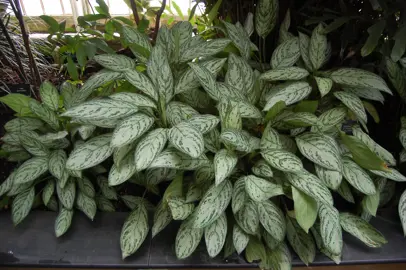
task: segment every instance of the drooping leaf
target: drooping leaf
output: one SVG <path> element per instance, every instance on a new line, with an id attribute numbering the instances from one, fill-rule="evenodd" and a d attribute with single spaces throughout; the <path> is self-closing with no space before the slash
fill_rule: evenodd
<path id="1" fill-rule="evenodd" d="M 57 190 L 57 194 L 60 202 L 64 207 L 68 209 L 72 209 L 76 196 L 76 190 L 75 183 L 72 179 L 69 179 L 65 186 L 63 188 L 59 186 L 58 184 L 56 188 Z"/>
<path id="2" fill-rule="evenodd" d="M 221 149 L 223 150 L 218 151 L 215 155 L 213 163 L 214 163 L 215 181 L 216 185 L 218 185 L 224 181 L 232 172 L 237 163 L 238 159 L 235 153 L 225 149 Z"/>
<path id="3" fill-rule="evenodd" d="M 306 82 L 295 82 L 293 83 L 284 84 L 275 89 L 277 91 L 272 91 L 269 96 L 267 96 L 266 100 L 266 104 L 263 110 L 266 111 L 273 107 L 277 102 L 281 101 L 285 102 L 286 106 L 291 105 L 297 102 L 302 100 L 310 94 L 311 90 L 310 85 Z"/>
<path id="4" fill-rule="evenodd" d="M 244 232 L 249 234 L 254 235 L 256 234 L 259 228 L 259 221 L 260 223 L 259 217 L 258 210 L 257 206 L 255 202 L 251 200 L 248 200 L 238 212 L 234 214 L 235 219 L 237 223 Z"/>
<path id="5" fill-rule="evenodd" d="M 197 158 L 203 154 L 204 148 L 204 144 L 203 137 L 202 133 L 189 123 L 179 123 L 179 124 L 171 128 L 168 133 L 168 139 L 178 150 L 187 154 L 194 158 Z"/>
<path id="6" fill-rule="evenodd" d="M 319 208 L 320 226 L 320 233 L 324 246 L 331 254 L 336 255 L 340 255 L 342 251 L 343 245 L 342 232 L 340 224 L 340 216 L 338 210 L 334 207 L 323 204 L 321 204 Z"/>
<path id="7" fill-rule="evenodd" d="M 310 39 L 309 52 L 309 57 L 312 64 L 312 66 L 314 70 L 318 70 L 323 64 L 325 60 L 325 55 L 327 48 L 327 39 L 323 32 L 324 28 L 322 24 L 319 24 L 313 31 Z"/>
<path id="8" fill-rule="evenodd" d="M 386 22 L 386 20 L 379 20 L 378 22 L 371 26 L 367 29 L 369 36 L 363 47 L 361 49 L 361 54 L 364 58 L 365 57 L 372 53 L 377 45 L 378 45 L 379 39 L 380 39 L 385 28 Z"/>
<path id="9" fill-rule="evenodd" d="M 295 215 L 297 221 L 301 228 L 307 233 L 313 225 L 317 218 L 317 211 L 318 209 L 317 202 L 309 196 L 304 193 L 293 186 L 292 187 L 292 195 L 294 203 L 294 207 Z"/>
<path id="10" fill-rule="evenodd" d="M 159 232 L 163 230 L 172 220 L 172 215 L 169 208 L 167 204 L 161 201 L 158 205 L 155 211 L 153 221 L 152 233 L 152 237 L 156 236 Z"/>
<path id="11" fill-rule="evenodd" d="M 340 91 L 334 93 L 335 97 L 339 99 L 342 102 L 353 112 L 354 112 L 357 117 L 365 123 L 367 122 L 367 117 L 364 106 L 360 98 L 358 97 L 354 94 L 348 92 Z"/>
<path id="12" fill-rule="evenodd" d="M 21 184 L 28 183 L 33 181 L 43 174 L 48 170 L 48 158 L 46 157 L 34 157 L 26 161 L 20 166 L 18 168 L 15 173 L 13 177 L 13 184 Z"/>
<path id="13" fill-rule="evenodd" d="M 192 222 L 186 219 L 181 225 L 178 231 L 175 242 L 175 252 L 178 259 L 182 259 L 186 258 L 192 254 L 195 250 L 200 242 L 204 232 L 204 229 L 200 228 L 196 228 L 192 226 Z"/>
<path id="14" fill-rule="evenodd" d="M 96 202 L 93 198 L 89 197 L 83 192 L 79 191 L 77 194 L 76 203 L 76 207 L 80 210 L 91 220 L 93 220 L 96 213 L 97 207 Z"/>
<path id="15" fill-rule="evenodd" d="M 249 175 L 244 177 L 245 187 L 246 192 L 252 200 L 259 202 L 265 201 L 272 197 L 276 196 L 281 195 L 283 194 L 283 190 L 282 187 L 272 183 L 262 178 L 257 177 L 253 175 Z"/>
<path id="16" fill-rule="evenodd" d="M 14 226 L 18 225 L 29 213 L 31 209 L 34 202 L 35 194 L 35 189 L 36 188 L 32 187 L 18 194 L 14 199 L 12 203 L 11 209 L 11 213 L 12 219 Z"/>
<path id="17" fill-rule="evenodd" d="M 125 119 L 118 124 L 113 133 L 111 139 L 111 147 L 121 147 L 127 144 L 131 143 L 137 139 L 146 132 L 147 132 L 154 122 L 154 118 L 145 114 L 141 113 L 137 113 Z"/>
<path id="18" fill-rule="evenodd" d="M 219 254 L 223 248 L 226 239 L 227 233 L 227 219 L 225 213 L 224 213 L 217 218 L 217 220 L 207 227 L 205 229 L 204 233 L 206 246 L 209 256 L 213 258 Z"/>
<path id="19" fill-rule="evenodd" d="M 268 200 L 258 204 L 258 210 L 259 220 L 262 225 L 267 232 L 277 241 L 281 241 L 285 238 L 286 228 L 286 222 L 283 213 L 280 208 L 270 201 Z"/>
<path id="20" fill-rule="evenodd" d="M 273 167 L 279 170 L 287 172 L 297 172 L 302 170 L 303 169 L 303 165 L 301 161 L 298 157 L 291 153 L 284 150 L 270 149 L 268 150 L 262 150 L 261 153 L 262 157 Z"/>
<path id="21" fill-rule="evenodd" d="M 71 224 L 74 212 L 74 210 L 70 210 L 63 207 L 62 207 L 59 212 L 57 217 L 55 221 L 55 229 L 54 227 L 56 237 L 59 237 L 66 233 L 69 228 Z"/>
<path id="22" fill-rule="evenodd" d="M 346 180 L 355 188 L 361 192 L 367 195 L 372 195 L 376 193 L 376 189 L 374 184 L 372 180 L 366 172 L 359 166 L 348 158 L 343 159 L 343 174 Z"/>
<path id="23" fill-rule="evenodd" d="M 289 217 L 287 217 L 287 238 L 290 244 L 301 260 L 307 265 L 310 263 L 312 263 L 315 257 L 316 249 L 314 241 L 310 235 L 306 233 L 302 229 L 297 222 Z"/>

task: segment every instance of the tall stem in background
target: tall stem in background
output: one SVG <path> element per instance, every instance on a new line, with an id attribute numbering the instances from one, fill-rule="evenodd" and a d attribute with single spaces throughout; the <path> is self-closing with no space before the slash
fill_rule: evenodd
<path id="1" fill-rule="evenodd" d="M 153 40 L 154 41 L 156 40 L 160 25 L 160 19 L 163 12 L 165 8 L 166 4 L 166 0 L 164 0 L 162 1 L 162 5 L 161 7 L 158 11 L 156 17 L 155 27 L 154 31 Z"/>
<path id="2" fill-rule="evenodd" d="M 137 27 L 139 25 L 139 21 L 140 21 L 138 13 L 137 8 L 135 1 L 136 0 L 130 0 L 131 7 L 134 17 Z"/>

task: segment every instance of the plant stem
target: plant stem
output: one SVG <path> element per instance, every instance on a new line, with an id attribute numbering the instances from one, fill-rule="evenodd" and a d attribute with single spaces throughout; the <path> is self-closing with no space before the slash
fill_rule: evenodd
<path id="1" fill-rule="evenodd" d="M 20 5 L 19 0 L 9 0 L 11 6 L 14 12 L 17 19 L 18 19 L 21 32 L 23 38 L 24 44 L 29 60 L 30 66 L 31 66 L 33 70 L 32 75 L 34 81 L 34 85 L 38 87 L 40 86 L 41 82 L 41 77 L 35 60 L 31 50 L 30 45 L 29 37 L 26 31 L 25 25 L 22 14 Z M 34 94 L 35 96 L 35 92 L 34 90 Z"/>
<path id="2" fill-rule="evenodd" d="M 162 5 L 158 11 L 156 17 L 155 27 L 153 36 L 153 40 L 155 43 L 155 39 L 156 40 L 160 25 L 160 19 L 163 12 L 165 8 L 166 4 L 166 0 L 163 0 L 162 3 Z"/>
<path id="3" fill-rule="evenodd" d="M 138 27 L 139 24 L 139 20 L 140 22 L 139 16 L 137 11 L 137 7 L 135 1 L 136 0 L 130 0 L 131 7 L 134 17 L 135 22 Z"/>
<path id="4" fill-rule="evenodd" d="M 160 111 L 161 121 L 162 123 L 162 127 L 166 128 L 169 125 L 167 125 L 166 108 L 166 101 L 164 97 L 160 96 L 159 99 Z"/>
<path id="5" fill-rule="evenodd" d="M 0 19 L 0 25 L 1 29 L 7 40 L 9 45 L 13 52 L 15 56 L 18 67 L 18 69 L 15 69 L 15 67 L 9 63 L 11 68 L 15 70 L 19 76 L 22 81 L 27 84 L 29 83 L 27 78 L 25 77 L 24 70 L 20 57 L 9 34 L 5 25 L 4 24 L 2 19 Z M 8 62 L 7 58 L 4 55 L 0 50 L 0 54 L 2 54 L 3 55 L 5 60 Z"/>

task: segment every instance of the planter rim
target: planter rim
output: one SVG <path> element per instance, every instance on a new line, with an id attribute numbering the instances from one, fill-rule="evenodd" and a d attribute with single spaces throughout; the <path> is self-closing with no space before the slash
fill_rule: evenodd
<path id="1" fill-rule="evenodd" d="M 182 260 L 176 259 L 174 245 L 178 223 L 172 223 L 152 240 L 150 235 L 135 254 L 123 260 L 121 258 L 119 240 L 121 227 L 128 213 L 124 212 L 108 213 L 98 213 L 94 221 L 90 221 L 77 210 L 74 216 L 72 226 L 65 236 L 56 239 L 54 232 L 54 224 L 56 213 L 43 211 L 34 211 L 19 226 L 13 227 L 9 212 L 0 213 L 0 266 L 38 267 L 91 268 L 227 268 L 257 268 L 259 265 L 247 263 L 242 256 L 234 254 L 226 260 L 220 255 L 213 259 L 208 256 L 203 240 L 197 249 L 189 258 Z M 349 234 L 344 233 L 343 255 L 341 265 L 370 264 L 397 263 L 406 263 L 406 240 L 403 236 L 400 223 L 381 217 L 373 218 L 371 222 L 387 239 L 389 243 L 378 249 L 369 248 Z M 309 266 L 330 265 L 336 264 L 322 254 L 317 254 L 315 261 Z M 294 254 L 293 261 L 293 266 L 305 266 Z"/>

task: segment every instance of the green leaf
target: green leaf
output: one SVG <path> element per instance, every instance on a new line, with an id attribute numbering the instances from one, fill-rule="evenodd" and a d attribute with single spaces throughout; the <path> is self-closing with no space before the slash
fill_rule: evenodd
<path id="1" fill-rule="evenodd" d="M 364 169 L 375 170 L 386 171 L 387 169 L 384 161 L 368 148 L 368 146 L 356 137 L 347 135 L 341 132 L 341 139 L 345 146 L 348 148 L 352 155 L 352 159 L 359 165 Z"/>
<path id="2" fill-rule="evenodd" d="M 378 45 L 379 40 L 381 37 L 386 25 L 386 20 L 381 20 L 371 26 L 367 29 L 369 36 L 363 47 L 361 49 L 361 54 L 364 58 L 365 57 L 372 53 L 377 45 Z"/>
<path id="3" fill-rule="evenodd" d="M 11 190 L 13 184 L 15 172 L 11 172 L 9 176 L 0 184 L 0 197 L 2 196 Z"/>
<path id="4" fill-rule="evenodd" d="M 100 188 L 100 190 L 103 196 L 104 197 L 109 200 L 117 200 L 117 194 L 116 190 L 112 187 L 109 186 L 108 181 L 104 176 L 98 176 L 97 178 L 97 182 Z"/>
<path id="5" fill-rule="evenodd" d="M 254 74 L 252 69 L 244 58 L 239 57 L 230 52 L 228 60 L 228 68 L 227 72 L 225 76 L 225 83 L 233 87 L 240 92 L 244 94 L 250 93 L 254 85 Z"/>
<path id="6" fill-rule="evenodd" d="M 145 114 L 141 113 L 137 113 L 125 119 L 118 124 L 113 133 L 111 140 L 111 147 L 121 147 L 128 144 L 132 143 L 150 129 L 154 122 L 154 118 Z"/>
<path id="7" fill-rule="evenodd" d="M 148 74 L 152 81 L 155 87 L 158 92 L 160 98 L 161 97 L 168 102 L 170 101 L 174 94 L 173 81 L 173 77 L 172 73 L 166 53 L 162 46 L 155 46 L 152 50 L 150 57 L 147 64 L 147 70 Z"/>
<path id="8" fill-rule="evenodd" d="M 267 251 L 267 258 L 266 263 L 267 261 L 267 267 L 269 264 L 270 269 L 275 270 L 288 270 L 292 268 L 292 258 L 289 249 L 285 243 L 282 243 L 275 248 L 275 249 Z"/>
<path id="9" fill-rule="evenodd" d="M 83 178 L 77 180 L 78 187 L 80 191 L 81 192 L 88 197 L 93 198 L 95 197 L 95 191 L 94 187 L 92 183 L 87 177 L 83 177 Z"/>
<path id="10" fill-rule="evenodd" d="M 295 220 L 293 220 L 289 217 L 287 217 L 287 238 L 290 244 L 301 260 L 307 265 L 313 262 L 315 257 L 316 249 L 315 244 L 313 238 L 309 234 L 305 233 Z"/>
<path id="11" fill-rule="evenodd" d="M 122 257 L 125 258 L 136 252 L 141 245 L 144 241 L 147 235 L 149 230 L 148 223 L 148 213 L 144 203 L 138 203 L 132 211 L 125 221 L 121 231 L 120 242 Z"/>
<path id="12" fill-rule="evenodd" d="M 99 6 L 98 5 L 99 10 L 98 8 L 99 13 L 109 16 L 109 8 L 105 2 L 103 1 L 105 0 L 96 0 L 96 1 Z"/>
<path id="13" fill-rule="evenodd" d="M 155 109 L 157 108 L 156 103 L 149 98 L 143 95 L 135 93 L 123 92 L 121 92 L 108 96 L 112 99 L 121 101 L 128 102 L 138 107 L 146 107 Z"/>
<path id="14" fill-rule="evenodd" d="M 260 241 L 255 237 L 250 237 L 250 239 L 246 249 L 245 258 L 246 256 L 247 261 L 251 263 L 258 260 L 262 260 L 262 261 L 266 260 L 266 253 L 265 248 L 262 242 Z"/>
<path id="15" fill-rule="evenodd" d="M 251 42 L 248 35 L 245 31 L 244 29 L 238 21 L 235 25 L 227 22 L 225 21 L 221 21 L 224 25 L 227 32 L 228 36 L 232 41 L 237 49 L 239 50 L 241 55 L 246 59 L 249 59 L 251 50 Z"/>
<path id="16" fill-rule="evenodd" d="M 245 177 L 241 177 L 235 182 L 232 197 L 232 210 L 234 214 L 238 212 L 246 202 L 248 199 L 248 195 L 245 190 L 246 190 L 246 188 Z"/>
<path id="17" fill-rule="evenodd" d="M 105 197 L 103 196 L 97 196 L 96 199 L 96 203 L 98 210 L 102 211 L 103 212 L 115 212 L 115 208 L 112 202 Z"/>
<path id="18" fill-rule="evenodd" d="M 260 0 L 257 4 L 256 8 L 255 23 L 255 27 L 256 31 L 260 37 L 265 38 L 272 31 L 275 26 L 277 22 L 277 18 L 279 11 L 279 0 Z"/>
<path id="19" fill-rule="evenodd" d="M 380 197 L 380 192 L 376 192 L 375 194 L 371 195 L 364 196 L 364 197 L 361 203 L 363 210 L 367 212 L 369 214 L 373 216 L 376 216 L 378 207 L 379 207 Z"/>
<path id="20" fill-rule="evenodd" d="M 222 2 L 222 0 L 217 0 L 216 2 L 211 8 L 208 14 L 208 25 L 211 25 L 217 17 L 218 15 L 218 11 L 221 6 Z"/>
<path id="21" fill-rule="evenodd" d="M 0 101 L 5 104 L 14 111 L 20 116 L 34 116 L 29 106 L 30 102 L 35 100 L 25 95 L 12 93 L 4 96 L 0 97 Z"/>
<path id="22" fill-rule="evenodd" d="M 105 134 L 93 138 L 79 146 L 74 149 L 71 153 L 66 163 L 66 168 L 72 170 L 81 170 L 92 167 L 99 164 L 108 158 L 113 153 L 113 149 L 110 145 L 110 143 L 112 136 L 111 134 Z"/>
<path id="23" fill-rule="evenodd" d="M 290 114 L 283 118 L 282 121 L 283 123 L 288 125 L 290 127 L 307 127 L 317 125 L 318 121 L 318 120 L 317 116 L 312 113 L 304 112 L 298 112 L 296 113 Z"/>
<path id="24" fill-rule="evenodd" d="M 399 65 L 391 60 L 388 56 L 385 59 L 386 65 L 386 69 L 389 79 L 396 90 L 403 100 L 406 100 L 406 80 L 404 74 L 404 73 Z"/>
<path id="25" fill-rule="evenodd" d="M 32 187 L 31 188 L 18 194 L 14 199 L 12 203 L 11 210 L 12 219 L 14 226 L 17 226 L 29 213 L 31 209 L 34 202 L 35 194 L 35 189 L 36 188 Z"/>
<path id="26" fill-rule="evenodd" d="M 69 74 L 69 75 L 72 79 L 76 81 L 79 80 L 79 75 L 77 69 L 77 67 L 73 60 L 71 56 L 68 56 L 67 59 L 67 70 Z"/>
<path id="27" fill-rule="evenodd" d="M 272 167 L 268 165 L 265 160 L 261 159 L 262 160 L 257 161 L 253 167 L 252 168 L 252 172 L 259 177 L 268 178 L 273 176 L 273 172 L 271 168 Z"/>
<path id="28" fill-rule="evenodd" d="M 367 115 L 363 104 L 360 98 L 358 97 L 354 94 L 347 92 L 342 91 L 334 92 L 334 96 L 347 106 L 352 112 L 354 112 L 358 119 L 362 120 L 365 124 L 367 121 Z"/>
<path id="29" fill-rule="evenodd" d="M 262 150 L 261 153 L 262 157 L 273 167 L 279 170 L 287 172 L 298 172 L 302 170 L 303 169 L 303 165 L 301 161 L 298 157 L 293 154 L 289 152 L 284 150 L 271 149 L 269 150 Z"/>
<path id="30" fill-rule="evenodd" d="M 258 204 L 258 210 L 259 220 L 262 225 L 267 232 L 278 242 L 282 241 L 285 237 L 286 231 L 286 222 L 283 213 L 280 208 L 276 206 L 273 202 L 268 200 L 262 202 Z"/>
<path id="31" fill-rule="evenodd" d="M 239 255 L 247 246 L 250 238 L 249 237 L 236 223 L 233 228 L 233 243 L 236 250 Z"/>
<path id="32" fill-rule="evenodd" d="M 362 101 L 363 105 L 367 112 L 371 115 L 375 122 L 375 123 L 379 123 L 380 121 L 379 115 L 375 107 L 371 103 L 364 101 Z"/>
<path id="33" fill-rule="evenodd" d="M 406 232 L 406 191 L 404 191 L 401 196 L 399 201 L 398 210 L 402 225 L 404 233 L 405 236 Z"/>
<path id="34" fill-rule="evenodd" d="M 394 36 L 395 43 L 392 49 L 391 54 L 391 59 L 395 62 L 399 61 L 402 56 L 404 55 L 406 48 L 406 38 L 405 40 L 406 34 L 406 26 L 401 26 L 397 31 Z"/>
<path id="35" fill-rule="evenodd" d="M 28 152 L 34 156 L 41 156 L 45 157 L 49 155 L 49 151 L 45 145 L 38 139 L 23 133 L 24 134 L 20 134 L 20 140 L 21 144 L 25 149 Z"/>
<path id="36" fill-rule="evenodd" d="M 231 199 L 232 193 L 232 185 L 227 179 L 221 183 L 217 185 L 212 185 L 205 194 L 197 207 L 195 211 L 195 217 L 193 221 L 193 227 L 198 228 L 203 228 L 208 226 L 214 222 L 226 209 Z"/>
<path id="37" fill-rule="evenodd" d="M 26 161 L 20 166 L 18 168 L 15 173 L 13 177 L 13 184 L 19 184 L 28 183 L 33 181 L 43 174 L 48 170 L 48 158 L 46 157 L 34 157 Z"/>
<path id="38" fill-rule="evenodd" d="M 168 137 L 169 141 L 179 150 L 189 155 L 194 158 L 197 158 L 203 154 L 204 150 L 204 145 L 203 136 L 198 130 L 188 123 L 180 123 L 169 130 Z"/>
<path id="39" fill-rule="evenodd" d="M 389 179 L 399 182 L 404 182 L 406 181 L 406 177 L 400 173 L 395 169 L 391 168 L 389 168 L 384 171 L 380 170 L 370 170 L 373 174 L 388 178 Z"/>
<path id="40" fill-rule="evenodd" d="M 215 155 L 213 163 L 214 163 L 215 181 L 216 185 L 219 185 L 221 183 L 230 175 L 237 164 L 238 158 L 236 154 L 235 153 L 225 149 L 221 149 L 223 150 L 218 151 Z"/>
<path id="41" fill-rule="evenodd" d="M 292 187 L 292 195 L 294 203 L 294 207 L 295 215 L 297 221 L 301 228 L 307 233 L 312 226 L 315 222 L 317 218 L 317 213 L 318 209 L 317 202 L 309 196 L 304 193 L 293 186 Z"/>
<path id="42" fill-rule="evenodd" d="M 306 70 L 302 68 L 298 67 L 285 67 L 283 68 L 279 68 L 270 70 L 265 72 L 261 74 L 260 78 L 261 80 L 270 81 L 274 81 L 283 80 L 281 81 L 290 80 L 298 80 L 306 78 L 309 74 L 310 73 Z"/>
<path id="43" fill-rule="evenodd" d="M 382 234 L 373 227 L 367 222 L 361 218 L 349 213 L 340 213 L 340 223 L 344 231 L 349 233 L 356 237 L 369 247 L 377 248 L 382 246 L 382 245 L 387 243 L 387 241 Z"/>
<path id="44" fill-rule="evenodd" d="M 296 82 L 290 83 L 280 85 L 266 97 L 266 104 L 263 110 L 266 111 L 273 107 L 277 102 L 281 101 L 285 101 L 286 106 L 291 105 L 306 98 L 310 94 L 311 90 L 310 85 L 306 82 Z"/>
<path id="45" fill-rule="evenodd" d="M 182 103 L 180 102 L 172 101 L 167 105 L 166 112 L 168 120 L 169 123 L 173 126 L 177 125 L 177 124 L 186 120 L 188 120 L 194 115 L 198 115 L 199 113 L 194 109 L 190 106 Z"/>
<path id="46" fill-rule="evenodd" d="M 57 89 L 48 81 L 46 81 L 41 84 L 40 89 L 40 96 L 43 103 L 46 106 L 50 109 L 54 111 L 57 111 L 59 107 L 59 95 Z"/>
<path id="47" fill-rule="evenodd" d="M 178 259 L 183 259 L 189 257 L 195 250 L 200 242 L 203 235 L 204 229 L 200 228 L 194 228 L 189 220 L 185 220 L 181 225 L 178 231 L 175 242 L 175 249 L 176 255 Z"/>
<path id="48" fill-rule="evenodd" d="M 341 84 L 345 86 L 350 86 L 364 88 L 371 88 L 379 90 L 387 93 L 392 94 L 389 88 L 386 83 L 382 78 L 375 74 L 371 72 L 365 70 L 353 68 L 341 68 L 331 73 L 330 78 L 336 83 Z"/>
<path id="49" fill-rule="evenodd" d="M 206 227 L 204 231 L 205 241 L 208 253 L 211 258 L 213 258 L 219 254 L 223 248 L 226 239 L 227 233 L 227 219 L 225 213 L 224 213 L 217 218 L 217 220 L 207 227 Z"/>
<path id="50" fill-rule="evenodd" d="M 61 150 L 54 150 L 56 151 L 52 151 L 49 157 L 48 168 L 49 166 L 49 172 L 56 178 L 60 180 L 64 179 L 65 168 L 67 157 L 65 151 Z"/>
<path id="51" fill-rule="evenodd" d="M 285 109 L 286 105 L 287 104 L 283 101 L 278 101 L 269 109 L 265 117 L 265 122 L 268 122 L 273 120 L 279 113 Z"/>
<path id="52" fill-rule="evenodd" d="M 181 152 L 173 148 L 168 148 L 160 153 L 154 160 L 150 165 L 149 168 L 168 168 L 175 169 L 190 170 L 194 170 L 199 167 L 205 165 L 208 161 L 207 157 L 203 153 L 203 155 L 197 158 L 192 158 L 188 155 Z"/>
<path id="53" fill-rule="evenodd" d="M 337 144 L 334 138 L 328 136 L 320 133 L 307 132 L 295 138 L 299 151 L 307 158 L 317 164 L 325 168 L 330 170 L 341 171 L 342 165 L 339 149 Z"/>
<path id="54" fill-rule="evenodd" d="M 226 47 L 230 42 L 230 40 L 226 38 L 219 38 L 207 41 L 202 44 L 197 44 L 193 46 L 189 47 L 183 51 L 182 55 L 180 55 L 180 61 L 183 62 L 187 62 L 193 59 L 198 58 L 203 58 L 207 57 L 212 56 L 224 50 Z"/>
<path id="55" fill-rule="evenodd" d="M 340 185 L 337 191 L 341 196 L 342 197 L 346 200 L 351 203 L 355 203 L 354 197 L 353 196 L 351 192 L 351 190 L 349 186 L 345 180 L 343 180 Z"/>
<path id="56" fill-rule="evenodd" d="M 327 204 L 328 205 L 333 205 L 333 199 L 331 194 L 327 187 L 315 176 L 304 170 L 296 173 L 284 173 L 287 179 L 293 186 L 312 198 L 318 202 Z"/>
<path id="57" fill-rule="evenodd" d="M 257 206 L 255 202 L 251 200 L 248 200 L 245 204 L 234 216 L 237 223 L 244 231 L 245 232 L 249 234 L 254 235 L 256 234 L 259 228 L 259 216 Z"/>
<path id="58" fill-rule="evenodd" d="M 347 114 L 347 109 L 343 107 L 337 107 L 326 111 L 319 116 L 319 122 L 317 128 L 321 131 L 326 131 L 342 123 L 345 118 Z"/>
<path id="59" fill-rule="evenodd" d="M 227 129 L 227 128 L 240 130 L 241 128 L 242 130 L 242 123 L 241 114 L 238 106 L 233 106 L 232 102 L 228 100 L 223 100 L 219 103 L 218 107 L 221 123 L 223 129 Z"/>
<path id="60" fill-rule="evenodd" d="M 324 246 L 331 254 L 336 255 L 340 255 L 342 252 L 343 245 L 342 232 L 340 224 L 340 215 L 337 209 L 333 207 L 323 204 L 321 204 L 319 208 L 320 226 L 320 232 L 322 240 Z"/>
<path id="61" fill-rule="evenodd" d="M 289 39 L 278 46 L 274 51 L 271 58 L 271 65 L 272 69 L 291 67 L 292 66 L 296 63 L 300 56 L 299 45 L 299 39 L 296 37 Z"/>
<path id="62" fill-rule="evenodd" d="M 13 119 L 9 121 L 4 125 L 4 129 L 8 132 L 16 132 L 29 131 L 39 129 L 43 127 L 44 123 L 40 120 L 35 118 L 27 117 L 19 117 Z"/>
<path id="63" fill-rule="evenodd" d="M 75 201 L 76 195 L 76 191 L 75 182 L 74 182 L 71 177 L 63 188 L 59 185 L 57 185 L 57 194 L 60 202 L 64 207 L 68 209 L 72 209 Z"/>
<path id="64" fill-rule="evenodd" d="M 56 237 L 59 237 L 66 233 L 69 228 L 71 224 L 74 212 L 74 210 L 70 210 L 63 207 L 62 206 L 55 221 L 55 229 L 54 227 Z"/>
<path id="65" fill-rule="evenodd" d="M 193 212 L 194 208 L 194 204 L 192 203 L 186 203 L 185 200 L 179 197 L 171 196 L 171 197 L 167 199 L 168 205 L 170 209 L 172 216 L 174 220 L 184 220 L 189 217 L 189 215 Z"/>
<path id="66" fill-rule="evenodd" d="M 141 62 L 146 63 L 149 57 L 149 54 L 152 48 L 152 47 L 147 36 L 136 29 L 130 26 L 123 26 L 122 31 L 123 37 L 125 41 L 134 46 L 130 46 L 131 49 L 134 54 Z M 138 49 L 133 49 L 134 47 Z"/>
<path id="67" fill-rule="evenodd" d="M 248 12 L 248 13 L 244 22 L 244 29 L 248 35 L 249 36 L 251 36 L 253 34 L 254 30 L 254 14 L 252 12 Z"/>
<path id="68" fill-rule="evenodd" d="M 379 101 L 379 102 L 383 103 L 385 98 L 379 90 L 371 88 L 367 88 L 351 87 L 343 87 L 343 90 L 349 92 L 350 92 L 361 98 L 367 99 L 375 101 Z"/>
<path id="69" fill-rule="evenodd" d="M 59 25 L 58 21 L 56 21 L 52 16 L 44 15 L 40 15 L 42 16 L 38 16 L 49 26 L 49 32 L 54 33 L 59 31 Z"/>
<path id="70" fill-rule="evenodd" d="M 249 175 L 244 177 L 243 178 L 245 182 L 245 188 L 246 192 L 252 200 L 259 202 L 262 202 L 268 200 L 269 198 L 283 194 L 283 190 L 281 186 L 274 184 L 273 183 L 261 178 L 257 177 L 253 175 Z"/>
<path id="71" fill-rule="evenodd" d="M 372 195 L 376 193 L 376 189 L 374 184 L 372 180 L 368 174 L 360 167 L 354 162 L 348 158 L 344 158 L 343 161 L 343 174 L 346 180 L 356 189 L 364 194 L 368 195 Z"/>
<path id="72" fill-rule="evenodd" d="M 155 211 L 153 221 L 152 233 L 152 237 L 154 237 L 168 225 L 172 220 L 172 215 L 170 210 L 167 204 L 162 201 L 158 204 L 158 205 Z"/>

